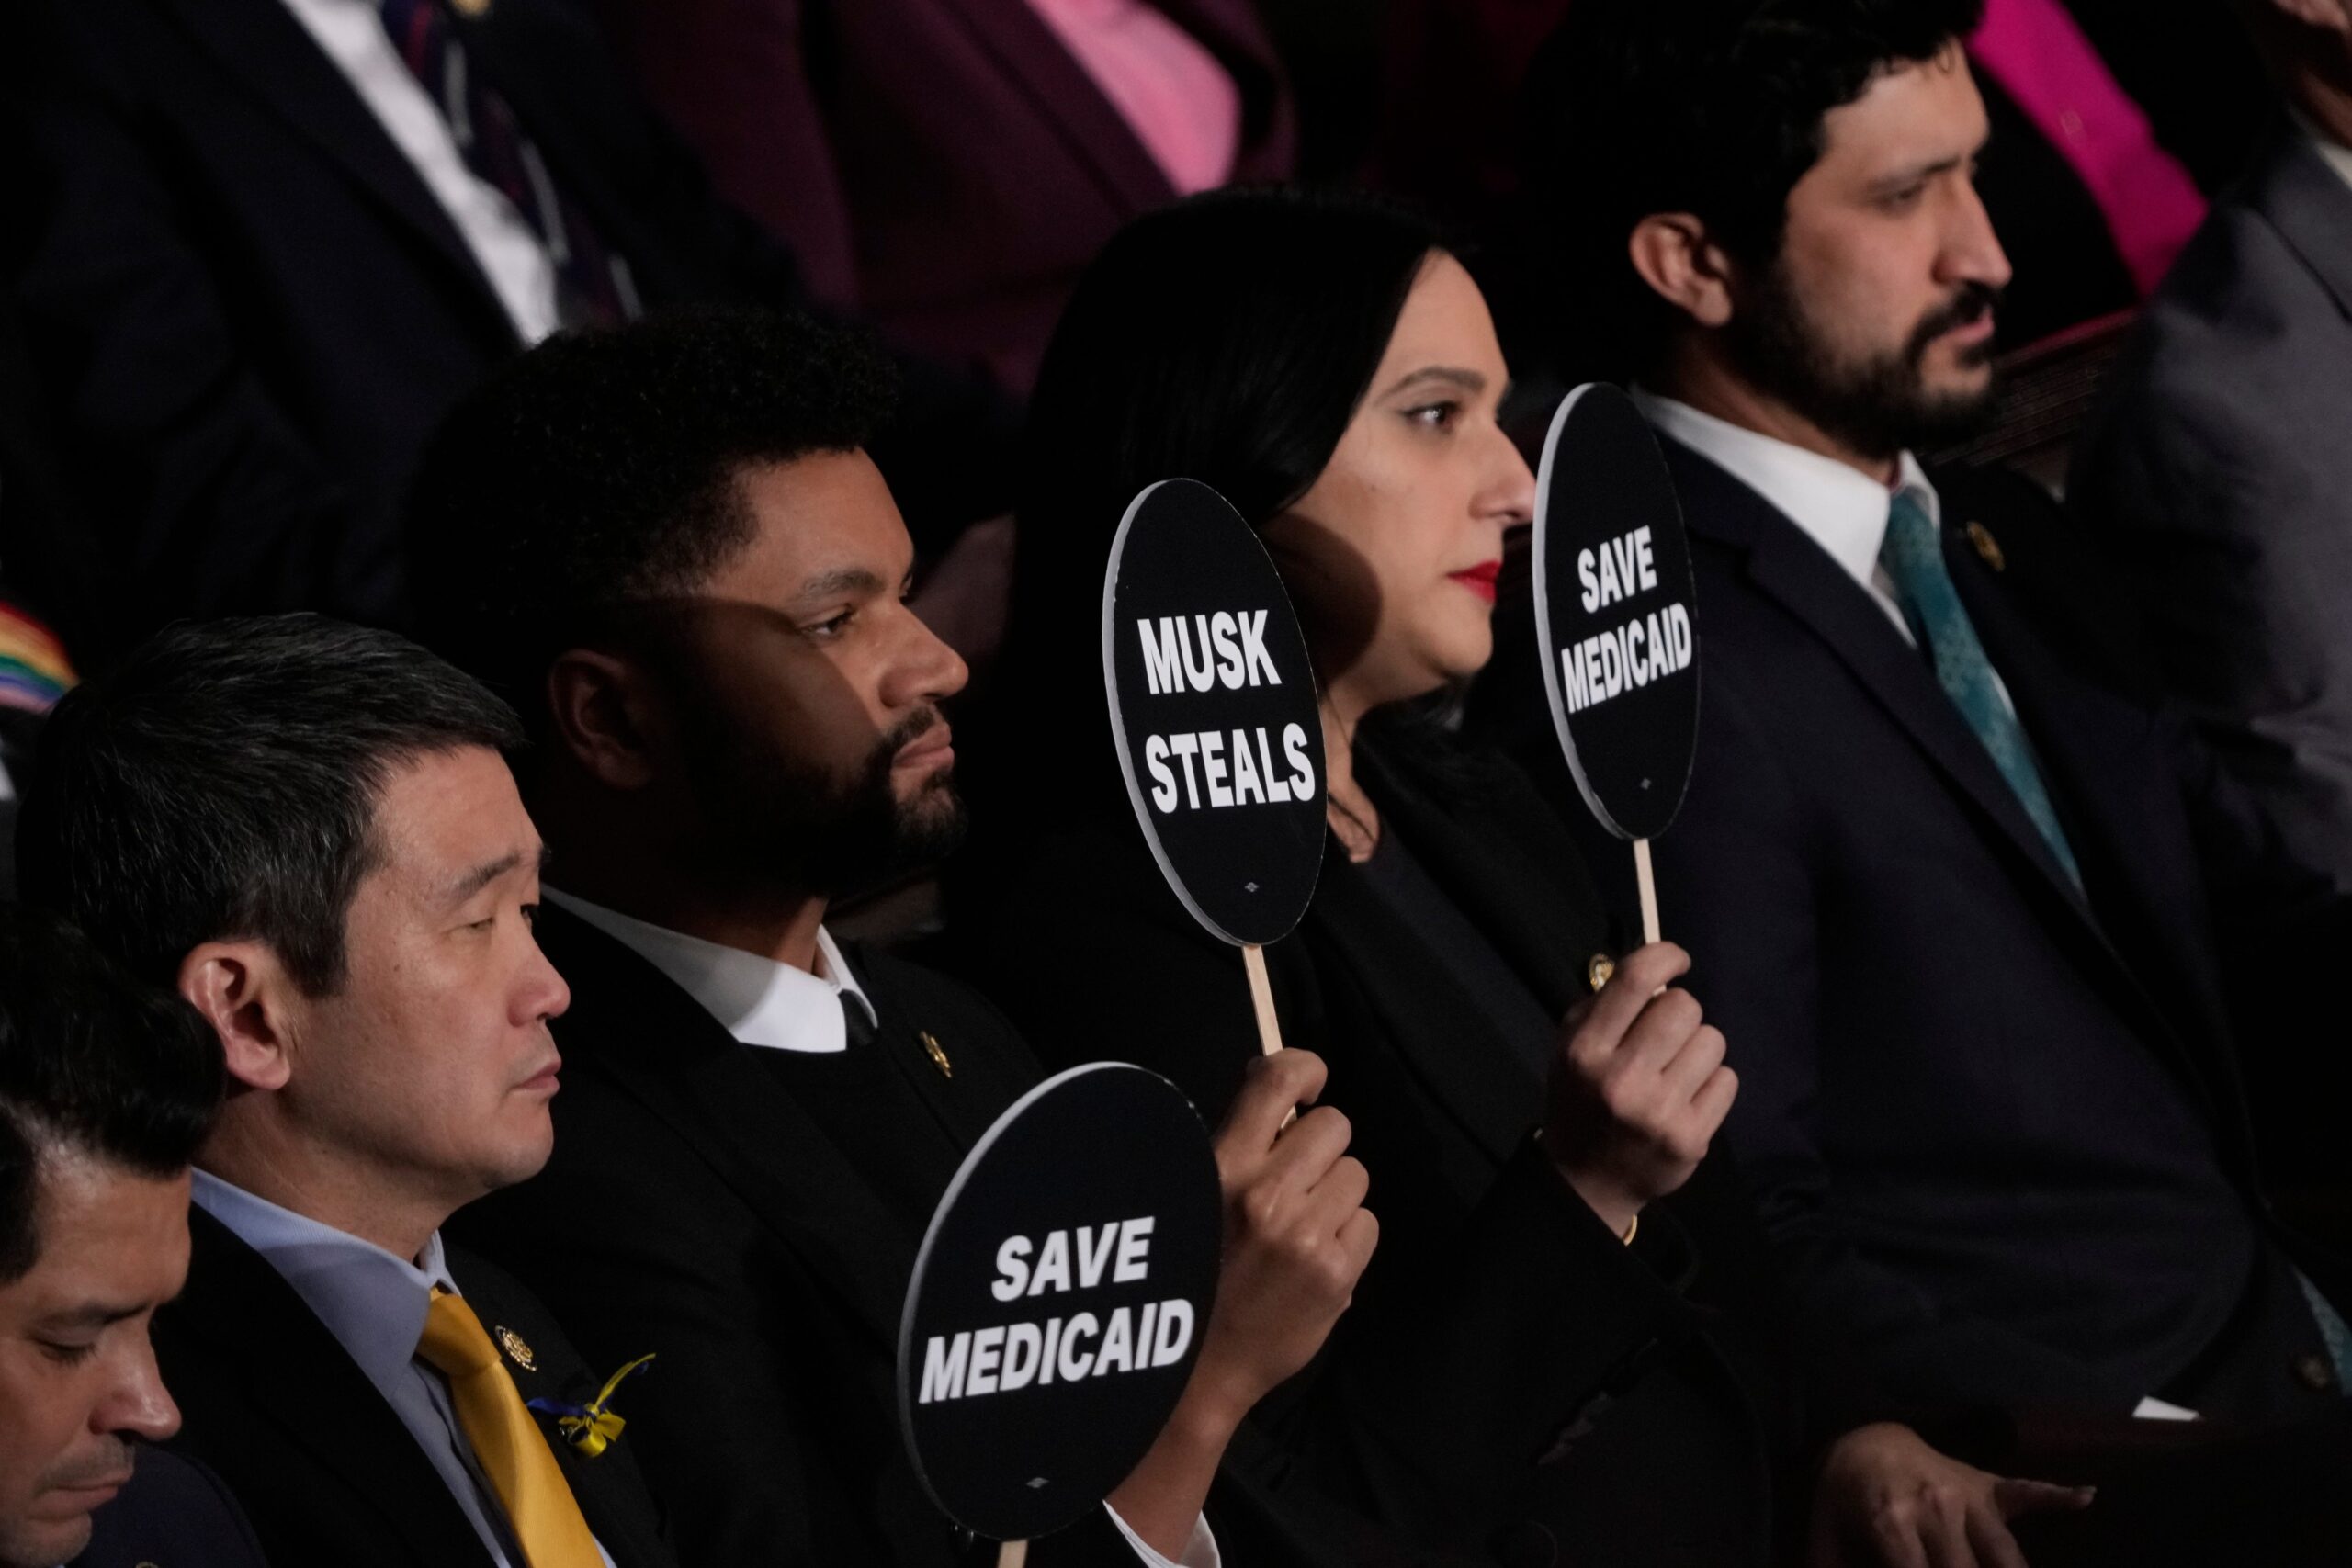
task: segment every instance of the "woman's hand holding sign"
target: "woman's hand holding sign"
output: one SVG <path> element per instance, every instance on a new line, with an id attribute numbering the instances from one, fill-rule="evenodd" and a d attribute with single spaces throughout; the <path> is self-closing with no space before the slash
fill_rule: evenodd
<path id="1" fill-rule="evenodd" d="M 1721 1031 L 1703 1023 L 1701 1006 L 1687 991 L 1668 987 L 1690 968 L 1689 953 L 1672 943 L 1658 942 L 1629 954 L 1598 995 L 1577 1004 L 1566 1020 L 1564 1045 L 1555 1066 L 1544 1132 L 1545 1145 L 1564 1179 L 1615 1234 L 1627 1235 L 1645 1205 L 1680 1188 L 1704 1156 L 1736 1093 L 1736 1076 L 1724 1063 L 1725 1043 Z"/>

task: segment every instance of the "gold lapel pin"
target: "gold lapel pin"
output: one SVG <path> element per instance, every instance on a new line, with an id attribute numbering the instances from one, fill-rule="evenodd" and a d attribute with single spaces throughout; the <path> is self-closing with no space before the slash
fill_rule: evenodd
<path id="1" fill-rule="evenodd" d="M 1964 525 L 1964 534 L 1987 567 L 1997 573 L 2006 570 L 2006 556 L 1998 543 L 1988 530 L 1979 522 L 1972 520 Z"/>
<path id="2" fill-rule="evenodd" d="M 919 1032 L 919 1039 L 933 1065 L 944 1077 L 953 1078 L 953 1069 L 951 1061 L 935 1037 L 928 1032 Z"/>
<path id="3" fill-rule="evenodd" d="M 493 1336 L 503 1353 L 526 1371 L 536 1371 L 536 1358 L 530 1347 L 513 1331 L 503 1325 L 497 1325 L 493 1331 Z"/>

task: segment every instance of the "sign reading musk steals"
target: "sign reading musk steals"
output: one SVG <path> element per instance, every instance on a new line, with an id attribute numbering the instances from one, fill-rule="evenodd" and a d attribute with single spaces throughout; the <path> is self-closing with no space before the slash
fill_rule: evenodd
<path id="1" fill-rule="evenodd" d="M 1281 579 L 1252 530 L 1211 487 L 1175 479 L 1147 488 L 1130 506 L 1114 541 L 1104 586 L 1102 630 L 1105 684 L 1121 764 L 1137 818 L 1169 883 L 1198 920 L 1229 942 L 1262 945 L 1287 934 L 1304 915 L 1318 876 L 1324 845 L 1324 758 L 1317 691 L 1306 643 Z"/>

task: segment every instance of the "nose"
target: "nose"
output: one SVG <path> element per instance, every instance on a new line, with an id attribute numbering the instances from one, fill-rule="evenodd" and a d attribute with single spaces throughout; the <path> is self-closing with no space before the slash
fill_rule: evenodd
<path id="1" fill-rule="evenodd" d="M 1534 511 L 1536 479 L 1516 443 L 1498 426 L 1492 430 L 1488 473 L 1476 504 L 1481 520 L 1494 519 L 1506 528 L 1531 521 Z"/>
<path id="2" fill-rule="evenodd" d="M 2013 269 L 1984 206 L 1973 183 L 1963 184 L 1961 199 L 1955 204 L 1951 229 L 1939 259 L 1946 284 L 1977 283 L 1996 290 L 2005 288 L 2012 278 Z"/>
<path id="3" fill-rule="evenodd" d="M 518 994 L 518 1022 L 530 1023 L 560 1017 L 568 1010 L 571 998 L 568 984 L 538 947 L 534 938 L 531 946 L 530 962 Z"/>
<path id="4" fill-rule="evenodd" d="M 151 1345 L 142 1337 L 137 1355 L 119 1385 L 95 1413 L 94 1427 L 103 1433 L 130 1435 L 156 1443 L 168 1439 L 181 1427 L 182 1415 L 162 1379 Z"/>
<path id="5" fill-rule="evenodd" d="M 963 690 L 969 679 L 969 669 L 961 655 L 936 635 L 910 608 L 903 611 L 908 634 L 884 681 L 881 694 L 886 705 L 894 712 L 944 700 Z"/>

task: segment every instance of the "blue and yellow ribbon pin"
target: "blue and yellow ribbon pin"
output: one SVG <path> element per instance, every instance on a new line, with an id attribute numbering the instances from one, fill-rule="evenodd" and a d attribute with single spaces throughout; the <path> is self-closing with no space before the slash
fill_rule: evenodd
<path id="1" fill-rule="evenodd" d="M 656 1358 L 651 1353 L 627 1363 L 606 1382 L 594 1400 L 582 1407 L 545 1398 L 528 1400 L 528 1408 L 557 1416 L 557 1426 L 568 1442 L 588 1459 L 599 1456 L 621 1435 L 626 1420 L 607 1408 L 620 1384 Z"/>

